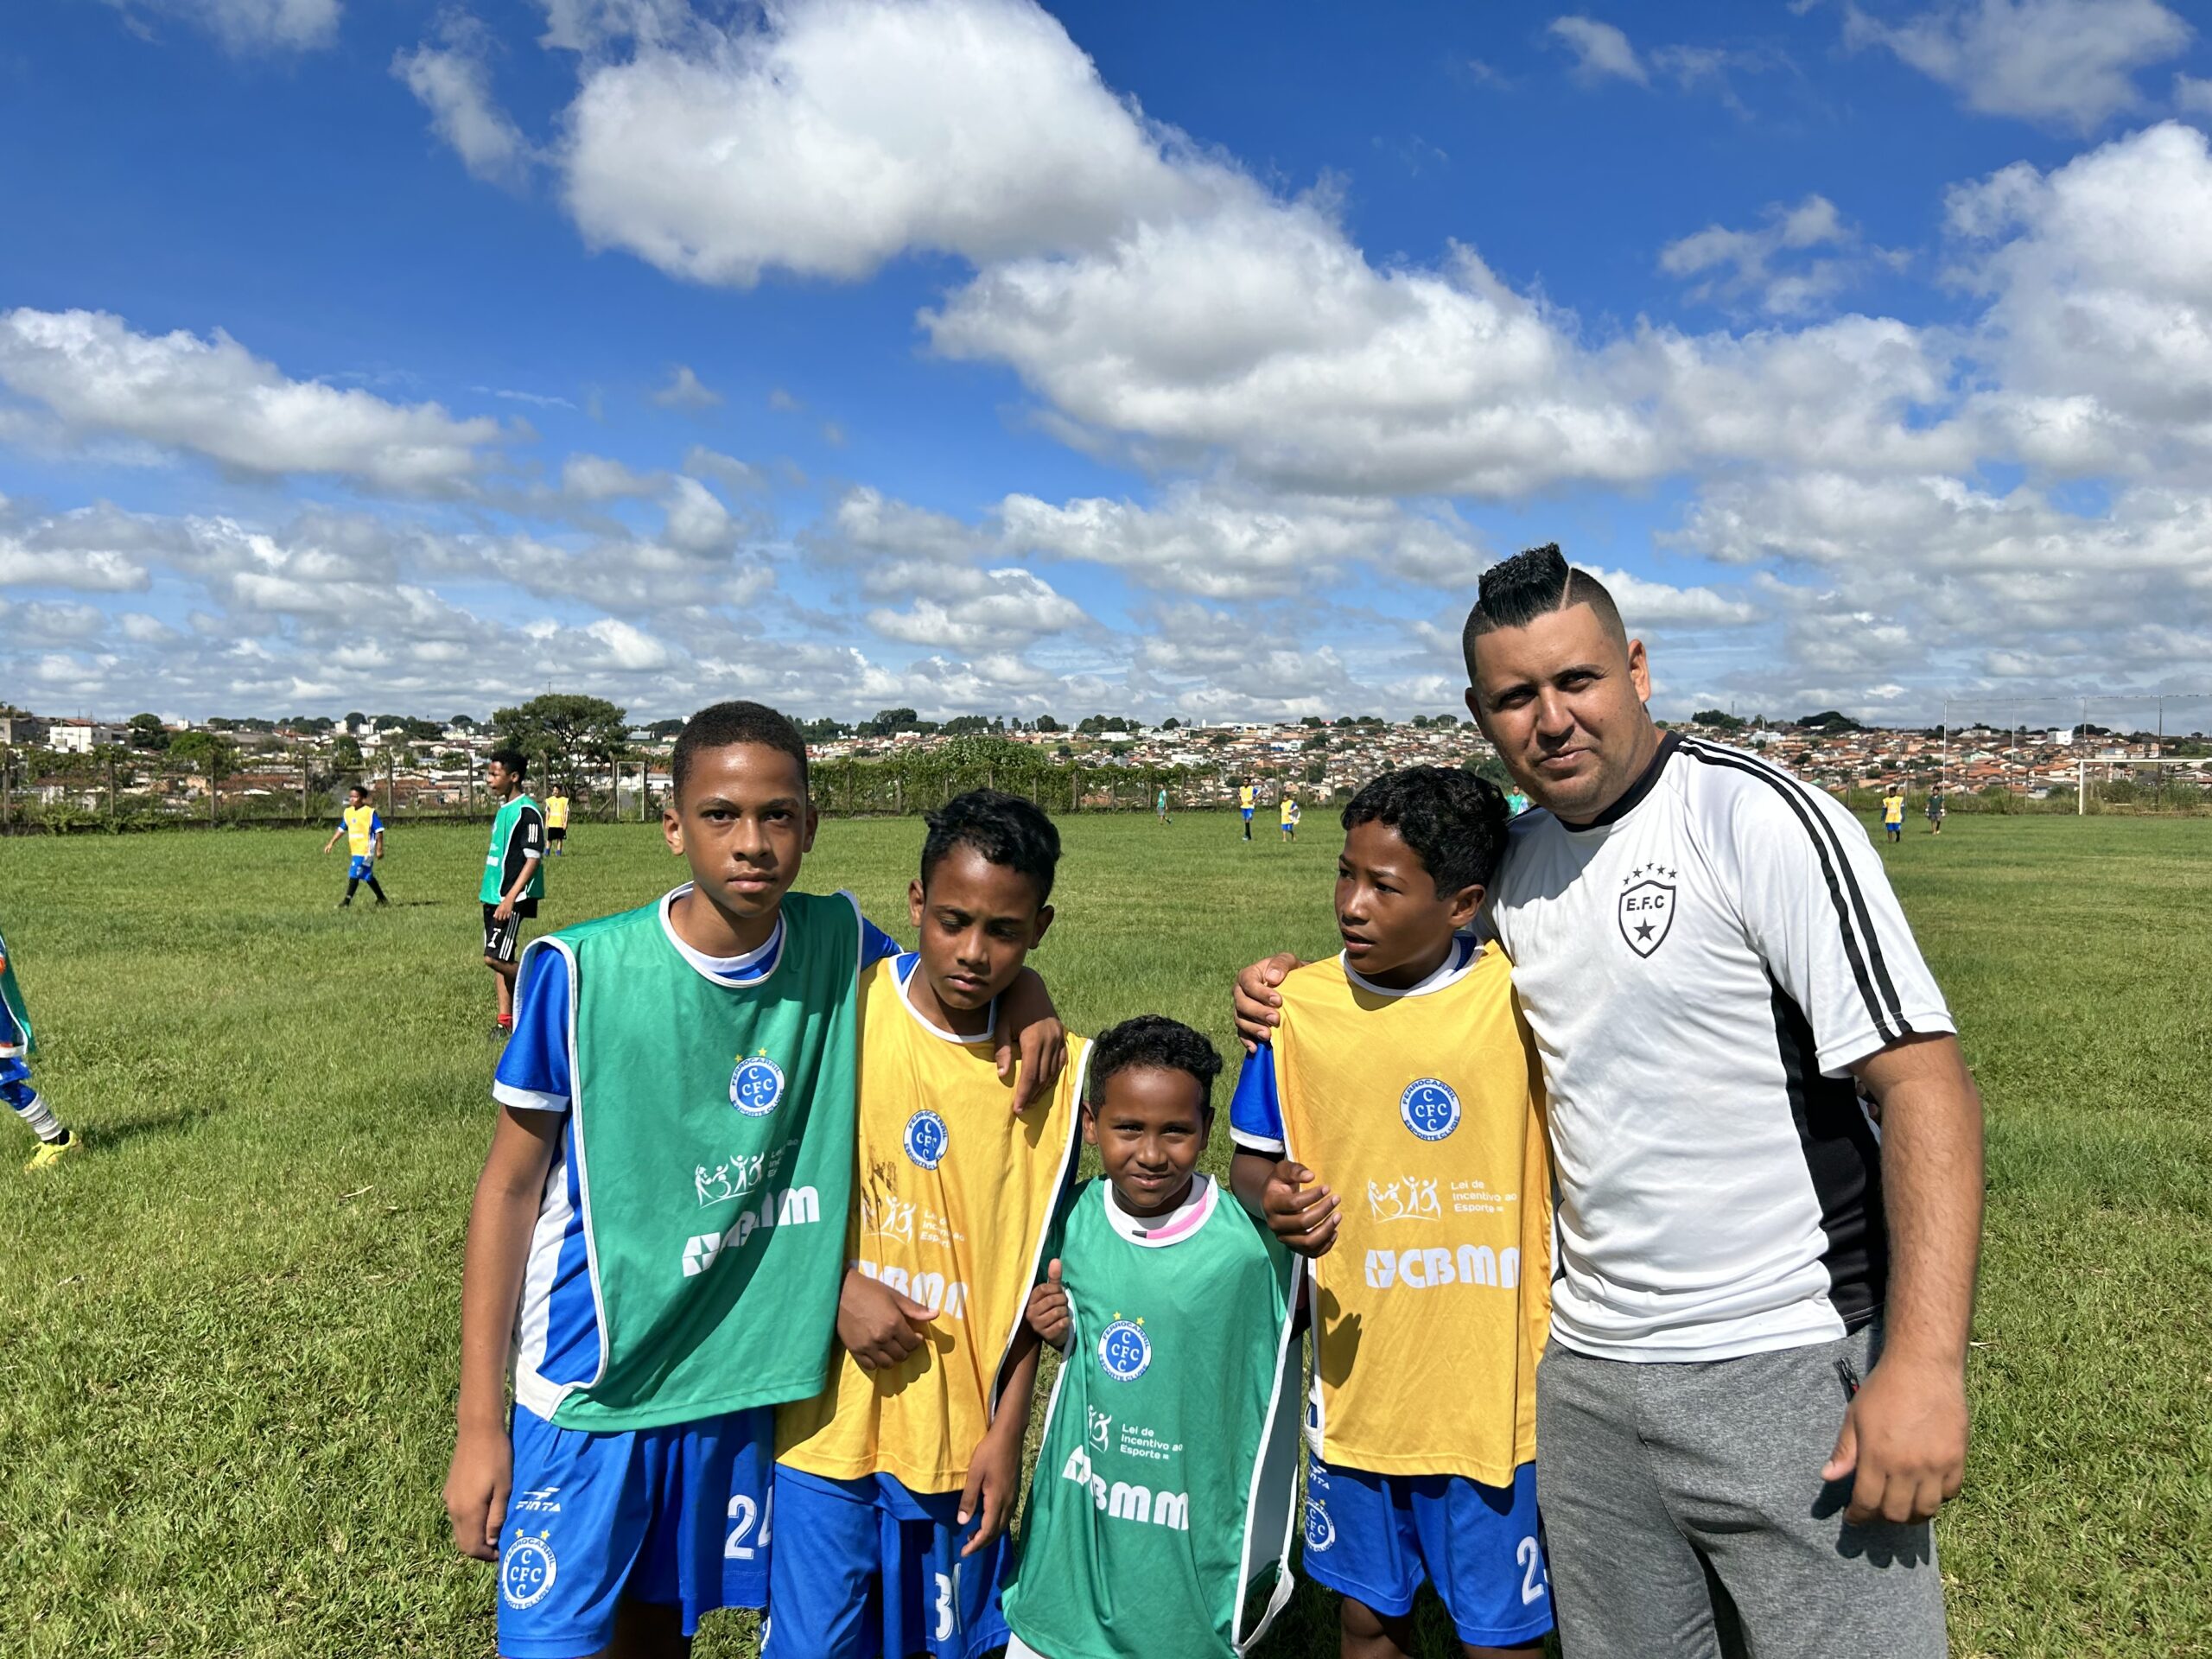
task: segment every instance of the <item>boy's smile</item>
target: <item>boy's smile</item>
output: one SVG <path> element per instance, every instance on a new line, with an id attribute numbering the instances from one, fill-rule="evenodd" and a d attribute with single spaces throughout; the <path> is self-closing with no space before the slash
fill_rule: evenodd
<path id="1" fill-rule="evenodd" d="M 765 743 L 743 742 L 702 750 L 692 757 L 681 795 L 664 810 L 664 833 L 671 849 L 686 859 L 702 909 L 680 901 L 674 919 L 679 934 L 696 949 L 715 957 L 741 954 L 764 945 L 773 931 L 782 898 L 796 879 L 804 854 L 811 850 L 818 818 L 809 802 L 799 764 L 791 755 Z"/>
<path id="2" fill-rule="evenodd" d="M 919 933 L 919 972 L 909 988 L 910 1001 L 925 1018 L 957 1035 L 978 1036 L 988 1027 L 990 1004 L 1020 976 L 1028 951 L 1041 941 L 1053 918 L 1051 906 L 1038 904 L 1037 883 L 1030 877 L 988 858 L 971 844 L 952 846 L 931 868 L 926 885 L 918 879 L 909 886 L 910 914 Z"/>
<path id="3" fill-rule="evenodd" d="M 1100 1102 L 1084 1103 L 1083 1116 L 1086 1141 L 1096 1147 L 1118 1206 L 1133 1217 L 1151 1218 L 1169 1213 L 1183 1203 L 1191 1188 L 1193 1171 L 1207 1141 L 1211 1118 L 1198 1080 L 1181 1070 L 1150 1065 L 1132 1065 L 1110 1076 Z"/>
<path id="4" fill-rule="evenodd" d="M 1440 893 L 1424 863 L 1394 825 L 1370 818 L 1348 830 L 1339 861 L 1334 902 L 1346 963 L 1369 981 L 1392 989 L 1404 989 L 1420 982 L 1447 958 L 1455 933 L 1472 922 L 1484 892 L 1478 885 L 1452 893 Z"/>

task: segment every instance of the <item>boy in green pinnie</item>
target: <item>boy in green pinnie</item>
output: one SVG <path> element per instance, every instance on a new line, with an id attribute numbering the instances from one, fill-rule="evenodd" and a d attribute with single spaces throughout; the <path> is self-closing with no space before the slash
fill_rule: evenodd
<path id="1" fill-rule="evenodd" d="M 1090 1051 L 1082 1126 L 1105 1172 L 1072 1197 L 1056 1255 L 1030 1301 L 1031 1326 L 1066 1354 L 1054 1388 L 1033 1484 L 1020 1564 L 1002 1601 L 1013 1659 L 1189 1659 L 1241 1654 L 1259 1639 L 1286 1600 L 1298 1450 L 1299 1345 L 1292 1325 L 1303 1266 L 1215 1182 L 1194 1169 L 1212 1126 L 1211 1087 L 1222 1061 L 1205 1036 L 1166 1017 L 1144 1015 L 1102 1033 Z M 1247 1592 L 1273 1576 L 1270 1598 L 1253 1607 Z"/>
<path id="2" fill-rule="evenodd" d="M 683 1656 L 703 1612 L 764 1603 L 772 1534 L 772 1407 L 822 1389 L 835 1329 L 855 1148 L 855 982 L 861 968 L 897 950 L 846 895 L 790 892 L 816 831 L 803 741 L 788 719 L 754 702 L 725 702 L 696 714 L 677 741 L 664 835 L 693 878 L 655 903 L 535 940 L 520 961 L 516 1033 L 496 1071 L 499 1122 L 471 1215 L 464 1285 L 457 1443 L 444 1495 L 458 1548 L 499 1565 L 499 1651 L 512 1659 Z M 1062 1033 L 1032 974 L 1008 995 L 1022 1052 L 1016 1107 L 1058 1074 Z"/>
<path id="3" fill-rule="evenodd" d="M 0 939 L 0 1095 L 38 1137 L 39 1146 L 25 1166 L 31 1173 L 50 1169 L 79 1148 L 82 1143 L 55 1116 L 30 1079 L 29 1059 L 36 1046 L 5 939 Z"/>

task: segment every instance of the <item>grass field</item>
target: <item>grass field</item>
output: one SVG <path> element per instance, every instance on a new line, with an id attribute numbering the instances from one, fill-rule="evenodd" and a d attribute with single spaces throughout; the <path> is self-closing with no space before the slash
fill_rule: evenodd
<path id="1" fill-rule="evenodd" d="M 476 957 L 482 829 L 397 830 L 384 873 L 393 909 L 335 911 L 344 859 L 316 857 L 321 830 L 0 842 L 0 909 L 43 1039 L 40 1084 L 87 1137 L 87 1153 L 47 1180 L 12 1173 L 32 1143 L 11 1127 L 0 1180 L 0 1654 L 35 1656 L 488 1655 L 492 1571 L 452 1554 L 438 1496 L 450 1441 L 461 1231 L 489 1127 L 492 987 Z M 1990 1222 L 1972 1379 L 1976 1430 L 1967 1491 L 1940 1531 L 1958 1655 L 2212 1655 L 2212 822 L 1955 817 L 1940 840 L 1913 829 L 1887 857 L 1990 1102 Z M 1236 967 L 1274 948 L 1326 949 L 1332 838 L 1317 813 L 1298 846 L 1241 845 L 1228 817 L 1071 819 L 1053 936 L 1035 960 L 1077 1030 L 1154 1010 L 1195 1022 L 1228 1048 L 1227 983 Z M 551 874 L 543 927 L 643 902 L 680 874 L 652 830 L 587 825 Z M 853 887 L 872 916 L 908 938 L 902 892 L 919 835 L 912 821 L 827 824 L 804 885 Z M 1303 1592 L 1267 1659 L 1334 1654 L 1332 1609 Z M 752 1651 L 742 1621 L 718 1616 L 699 1644 L 714 1659 Z"/>

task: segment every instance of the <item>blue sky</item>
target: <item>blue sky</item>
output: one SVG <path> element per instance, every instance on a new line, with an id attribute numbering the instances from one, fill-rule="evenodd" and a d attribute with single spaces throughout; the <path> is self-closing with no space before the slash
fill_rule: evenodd
<path id="1" fill-rule="evenodd" d="M 741 694 L 809 713 L 1410 714 L 1458 706 L 1457 630 L 1484 563 L 1545 539 L 1608 575 L 1655 658 L 1657 706 L 1932 720 L 1942 702 L 2053 718 L 2071 700 L 2212 688 L 2212 39 L 2158 0 L 1880 0 L 1650 8 L 1080 4 L 1048 11 L 1010 0 L 803 0 L 764 10 L 678 1 L 60 0 L 11 19 L 0 41 L 0 696 L 48 712 L 477 711 L 552 683 L 661 715 Z"/>

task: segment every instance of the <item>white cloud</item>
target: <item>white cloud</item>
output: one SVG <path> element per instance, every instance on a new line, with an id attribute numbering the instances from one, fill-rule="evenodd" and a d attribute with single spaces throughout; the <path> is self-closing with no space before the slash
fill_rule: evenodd
<path id="1" fill-rule="evenodd" d="M 944 570 L 934 571 L 934 586 L 957 589 L 952 597 L 919 597 L 903 611 L 880 607 L 868 612 L 868 625 L 882 636 L 910 644 L 968 653 L 1020 652 L 1043 638 L 1079 626 L 1086 619 L 1083 608 L 1030 572 L 1017 568 L 961 571 L 948 582 Z"/>
<path id="2" fill-rule="evenodd" d="M 444 45 L 423 44 L 412 52 L 396 53 L 390 67 L 431 114 L 433 132 L 457 153 L 473 176 L 512 188 L 523 182 L 535 158 L 534 149 L 492 94 L 486 54 L 488 38 L 480 23 L 462 14 L 449 14 L 443 28 Z"/>
<path id="3" fill-rule="evenodd" d="M 206 457 L 225 467 L 269 476 L 298 473 L 345 475 L 395 492 L 431 493 L 456 492 L 488 463 L 483 450 L 503 436 L 499 423 L 484 416 L 457 421 L 435 403 L 397 405 L 361 391 L 289 378 L 219 329 L 205 340 L 182 330 L 157 337 L 135 333 L 119 316 L 88 311 L 45 312 L 25 308 L 0 313 L 0 385 L 41 403 L 77 432 L 116 434 Z"/>
<path id="4" fill-rule="evenodd" d="M 681 474 L 671 481 L 671 492 L 667 499 L 664 536 L 669 545 L 699 557 L 726 555 L 735 548 L 745 528 L 716 496 L 696 479 Z"/>
<path id="5" fill-rule="evenodd" d="M 570 454 L 563 463 L 561 493 L 579 500 L 594 502 L 651 494 L 661 486 L 662 480 L 656 474 L 640 474 L 620 461 L 585 452 Z"/>
<path id="6" fill-rule="evenodd" d="M 1948 219 L 1965 253 L 1955 277 L 1989 300 L 1978 346 L 1993 380 L 1979 405 L 2011 451 L 2036 465 L 2067 474 L 2141 473 L 2180 467 L 2185 476 L 2212 482 L 2212 143 L 2196 129 L 2170 122 L 2112 142 L 2045 174 L 2021 162 L 1950 193 Z"/>
<path id="7" fill-rule="evenodd" d="M 1553 20 L 1546 31 L 1574 54 L 1576 76 L 1589 85 L 1608 79 L 1620 79 L 1642 86 L 1649 83 L 1648 73 L 1624 33 L 1616 26 L 1580 16 L 1562 16 Z"/>
<path id="8" fill-rule="evenodd" d="M 1660 251 L 1659 268 L 1672 276 L 1703 278 L 1689 290 L 1692 299 L 1727 302 L 1748 300 L 1770 316 L 1796 316 L 1817 309 L 1850 282 L 1861 266 L 1853 255 L 1860 245 L 1857 230 L 1845 224 L 1832 201 L 1815 193 L 1792 207 L 1769 207 L 1764 225 L 1752 230 L 1732 230 L 1714 224 L 1668 245 Z M 1832 251 L 1824 257 L 1798 257 L 1822 249 Z"/>
<path id="9" fill-rule="evenodd" d="M 2143 67 L 2171 59 L 2186 48 L 2193 33 L 2183 18 L 2154 0 L 1948 0 L 1893 26 L 1847 4 L 1844 35 L 1847 45 L 1885 47 L 1911 67 L 1960 92 L 1968 107 L 1982 112 L 2013 116 L 2088 132 L 2140 101 L 2133 74 Z"/>
<path id="10" fill-rule="evenodd" d="M 687 451 L 683 469 L 690 474 L 709 476 L 720 481 L 727 490 L 754 493 L 766 487 L 766 479 L 760 467 L 703 446 L 694 446 Z"/>
<path id="11" fill-rule="evenodd" d="M 706 386 L 688 365 L 677 365 L 672 369 L 668 384 L 652 394 L 652 401 L 660 407 L 695 411 L 720 405 L 723 401 L 722 394 Z"/>
<path id="12" fill-rule="evenodd" d="M 143 14 L 173 16 L 207 30 L 232 52 L 302 51 L 331 46 L 335 41 L 341 15 L 340 0 L 107 0 L 111 5 L 133 21 Z"/>
<path id="13" fill-rule="evenodd" d="M 938 249 L 976 259 L 1100 244 L 1144 214 L 1186 210 L 1204 194 L 1206 168 L 1184 154 L 1180 137 L 1151 127 L 1109 92 L 1057 20 L 1021 0 L 915 0 L 894 6 L 862 0 L 796 0 L 772 10 L 761 28 L 723 32 L 702 25 L 682 47 L 642 45 L 630 60 L 589 67 L 570 111 L 561 158 L 569 211 L 593 245 L 625 247 L 677 276 L 745 286 L 772 265 L 799 273 L 857 278 L 910 248 Z"/>
<path id="14" fill-rule="evenodd" d="M 2212 116 L 2212 78 L 2192 77 L 2185 73 L 2177 73 L 2173 85 L 2173 98 L 2176 107 L 2182 111 L 2201 117 Z"/>

